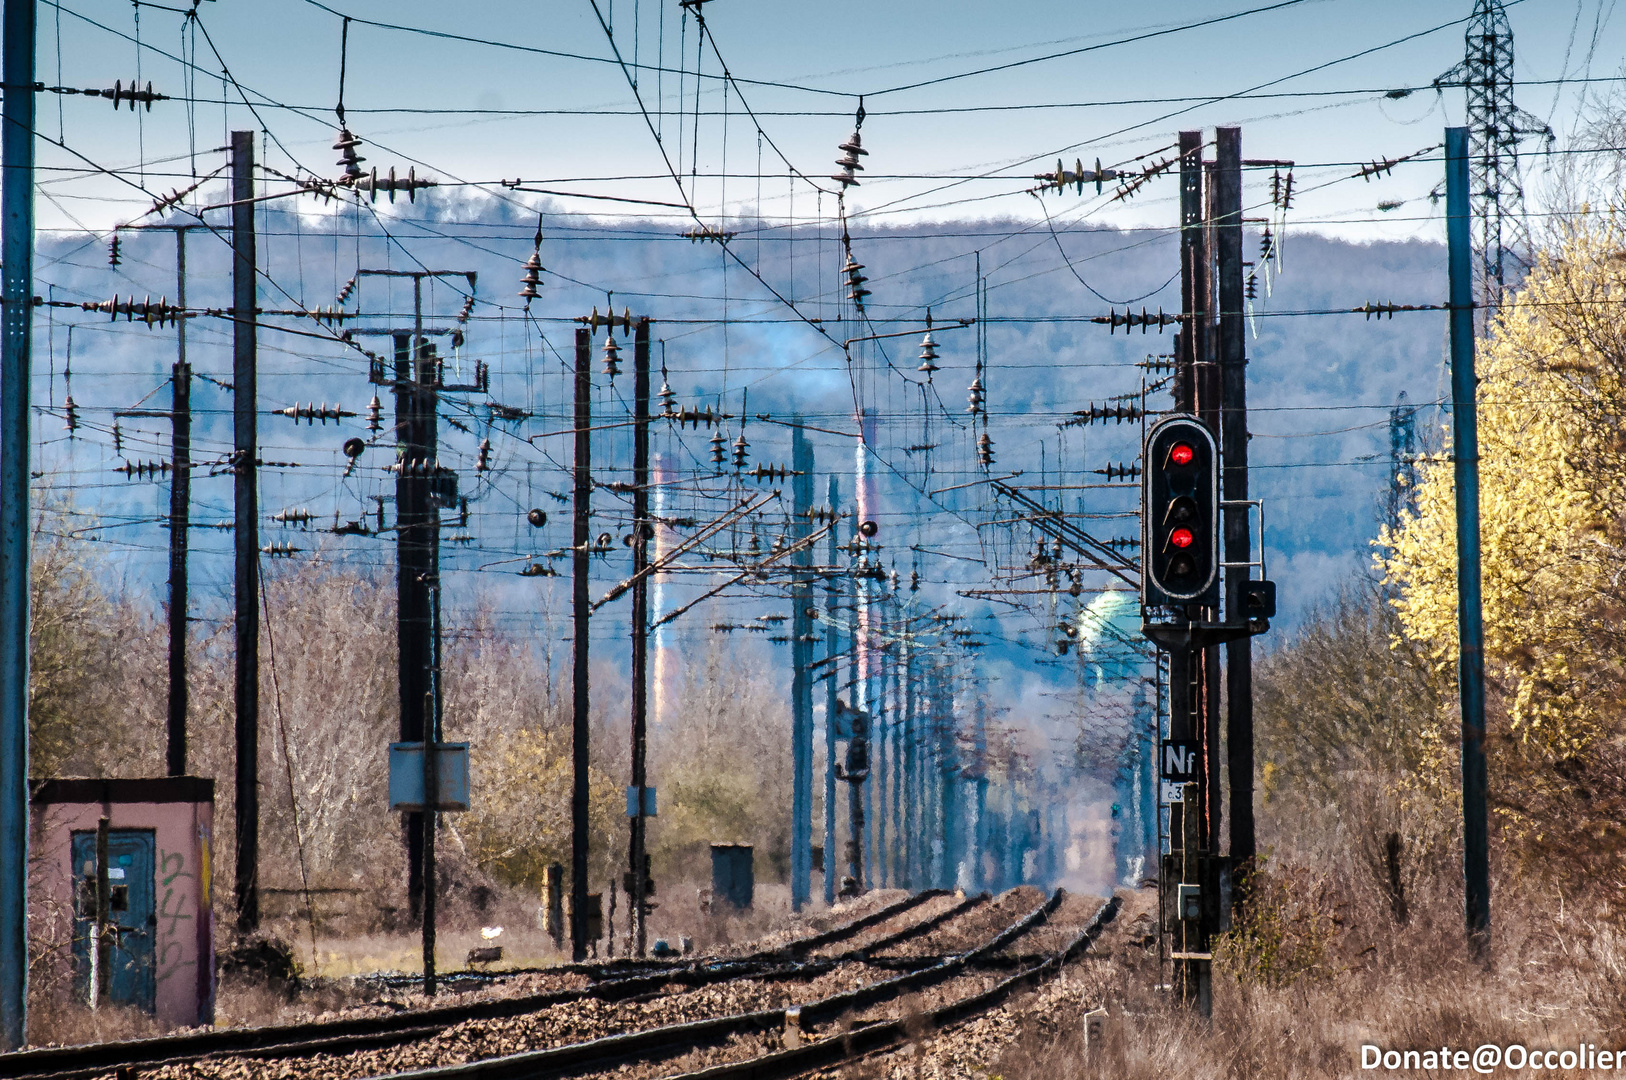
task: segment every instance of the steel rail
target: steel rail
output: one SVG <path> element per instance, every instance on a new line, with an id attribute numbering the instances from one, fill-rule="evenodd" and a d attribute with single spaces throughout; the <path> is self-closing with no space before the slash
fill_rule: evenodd
<path id="1" fill-rule="evenodd" d="M 803 938 L 780 947 L 779 951 L 786 951 L 799 954 L 817 949 L 851 937 L 929 900 L 948 895 L 948 891 L 941 889 L 929 889 L 913 895 L 905 900 L 883 908 L 869 915 L 828 931 Z M 764 952 L 758 956 L 770 955 Z"/>
<path id="2" fill-rule="evenodd" d="M 891 919 L 931 900 L 949 894 L 945 889 L 929 889 L 912 894 L 859 918 L 819 933 L 737 957 L 720 957 L 712 959 L 707 966 L 714 967 L 727 964 L 765 963 L 804 953 L 852 937 L 877 924 Z M 697 959 L 626 959 L 587 963 L 574 963 L 549 967 L 529 967 L 487 972 L 451 972 L 441 978 L 447 984 L 462 982 L 491 983 L 523 975 L 583 974 L 596 981 L 625 978 L 631 975 L 647 976 L 662 972 L 687 970 L 696 966 Z M 392 988 L 416 985 L 422 978 L 416 975 L 389 975 L 369 978 L 368 982 Z M 844 955 L 834 959 L 843 960 L 852 958 Z"/>
<path id="3" fill-rule="evenodd" d="M 833 929 L 803 937 L 776 948 L 753 954 L 758 958 L 766 958 L 777 953 L 805 953 L 855 937 L 871 927 L 919 906 L 929 899 L 936 899 L 940 896 L 948 896 L 948 891 L 943 888 L 928 888 L 870 913 Z"/>
<path id="4" fill-rule="evenodd" d="M 946 893 L 942 890 L 929 890 L 909 896 L 830 930 L 740 958 L 675 961 L 663 969 L 646 961 L 632 973 L 588 987 L 347 1020 L 221 1030 L 117 1042 L 45 1048 L 0 1054 L 0 1080 L 74 1080 L 132 1067 L 151 1068 L 166 1064 L 224 1056 L 247 1056 L 263 1059 L 302 1057 L 327 1052 L 341 1053 L 384 1047 L 431 1037 L 448 1028 L 468 1020 L 509 1018 L 585 999 L 618 1001 L 651 993 L 673 984 L 697 987 L 755 976 L 786 974 L 794 976 L 802 965 L 817 968 L 816 974 L 856 957 L 807 962 L 794 959 L 801 952 L 846 939 Z M 544 974 L 614 972 L 614 964 L 581 964 L 535 970 Z"/>
<path id="5" fill-rule="evenodd" d="M 1046 921 L 1065 898 L 1065 890 L 1058 889 L 1045 902 L 982 945 L 943 960 L 930 967 L 805 1004 L 678 1024 L 461 1064 L 390 1074 L 381 1080 L 535 1080 L 601 1071 L 624 1062 L 646 1061 L 671 1056 L 737 1036 L 784 1029 L 789 1022 L 803 1027 L 833 1020 L 847 1012 L 912 993 L 955 977 L 975 962 L 996 953 Z M 1099 912 L 1091 926 L 1105 922 Z M 1044 962 L 1048 965 L 1064 954 L 1059 953 Z M 1116 909 L 1114 900 L 1100 910 Z"/>
<path id="6" fill-rule="evenodd" d="M 936 915 L 872 942 L 856 951 L 867 961 L 873 960 L 874 956 L 904 942 L 929 933 L 944 924 L 988 902 L 992 898 L 985 892 L 962 898 L 960 902 Z"/>
<path id="7" fill-rule="evenodd" d="M 1064 950 L 982 992 L 954 1001 L 920 1016 L 902 1018 L 859 1027 L 851 1031 L 745 1061 L 718 1065 L 668 1078 L 672 1080 L 788 1080 L 901 1046 L 920 1037 L 921 1030 L 935 1031 L 956 1025 L 1001 1005 L 1016 992 L 1034 986 L 1057 974 L 1065 963 L 1087 950 L 1117 913 L 1121 902 L 1116 896 L 1101 907 L 1085 930 Z"/>

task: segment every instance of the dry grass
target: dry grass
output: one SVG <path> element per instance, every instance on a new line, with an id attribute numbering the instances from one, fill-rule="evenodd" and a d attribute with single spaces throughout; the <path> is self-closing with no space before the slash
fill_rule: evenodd
<path id="1" fill-rule="evenodd" d="M 93 1011 L 85 1004 L 57 993 L 41 994 L 31 992 L 29 1004 L 30 1046 L 73 1045 L 96 1042 L 124 1041 L 163 1034 L 166 1028 L 140 1009 L 107 1006 Z"/>
<path id="2" fill-rule="evenodd" d="M 1322 916 L 1337 925 L 1319 955 L 1303 951 L 1268 977 L 1224 948 L 1215 972 L 1213 1017 L 1207 1021 L 1157 987 L 1163 982 L 1152 951 L 1130 945 L 1115 951 L 1098 996 L 1082 998 L 1059 1023 L 1054 1015 L 1025 1024 L 1022 1034 L 985 1072 L 1009 1080 L 1152 1080 L 1170 1075 L 1231 1080 L 1360 1076 L 1359 1055 L 1363 1043 L 1398 1049 L 1473 1049 L 1486 1043 L 1572 1047 L 1583 1039 L 1608 1048 L 1626 1032 L 1626 941 L 1612 928 L 1578 917 L 1555 895 L 1543 895 L 1518 882 L 1500 881 L 1495 891 L 1494 958 L 1488 968 L 1469 961 L 1461 926 L 1460 897 L 1447 875 L 1433 875 L 1404 926 L 1397 925 L 1383 895 L 1347 861 L 1341 869 L 1283 875 L 1302 889 L 1309 877 L 1320 884 L 1292 899 L 1302 917 L 1305 903 L 1328 905 Z M 1085 1054 L 1081 1033 L 1084 1010 L 1101 1005 L 1111 1013 L 1106 1042 Z"/>

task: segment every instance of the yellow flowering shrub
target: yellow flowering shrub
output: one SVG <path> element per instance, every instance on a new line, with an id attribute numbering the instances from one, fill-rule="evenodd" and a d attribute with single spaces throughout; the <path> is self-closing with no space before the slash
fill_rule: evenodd
<path id="1" fill-rule="evenodd" d="M 1592 800 L 1577 767 L 1599 753 L 1617 751 L 1626 686 L 1621 658 L 1626 654 L 1626 562 L 1622 513 L 1626 497 L 1626 227 L 1612 213 L 1572 228 L 1553 257 L 1543 257 L 1520 289 L 1510 294 L 1478 345 L 1482 573 L 1486 673 L 1491 702 L 1493 793 L 1508 820 L 1522 822 L 1526 835 L 1545 836 L 1558 804 Z M 1457 659 L 1457 562 L 1453 463 L 1448 451 L 1423 463 L 1415 515 L 1380 538 L 1379 566 L 1392 590 L 1403 631 L 1442 673 L 1454 671 Z M 1433 767 L 1450 772 L 1455 723 L 1435 727 Z"/>

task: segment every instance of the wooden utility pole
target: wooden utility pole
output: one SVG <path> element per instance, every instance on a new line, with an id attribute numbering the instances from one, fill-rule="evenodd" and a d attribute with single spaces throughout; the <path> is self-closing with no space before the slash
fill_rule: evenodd
<path id="1" fill-rule="evenodd" d="M 257 929 L 260 921 L 258 882 L 258 703 L 259 563 L 257 485 L 257 263 L 254 215 L 254 131 L 232 132 L 233 353 L 235 520 L 235 635 L 236 657 L 235 698 L 236 776 L 235 809 L 235 901 L 238 933 L 246 935 Z"/>

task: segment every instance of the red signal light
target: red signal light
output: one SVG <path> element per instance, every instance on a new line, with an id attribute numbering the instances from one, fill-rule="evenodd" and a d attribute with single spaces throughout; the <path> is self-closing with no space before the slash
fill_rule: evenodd
<path id="1" fill-rule="evenodd" d="M 1173 464 L 1181 466 L 1188 465 L 1194 460 L 1195 454 L 1193 447 L 1186 443 L 1181 442 L 1174 444 L 1170 451 L 1170 460 Z"/>
<path id="2" fill-rule="evenodd" d="M 1178 527 L 1170 534 L 1169 541 L 1174 547 L 1182 549 L 1191 547 L 1195 540 L 1194 534 L 1190 529 L 1183 527 Z"/>

